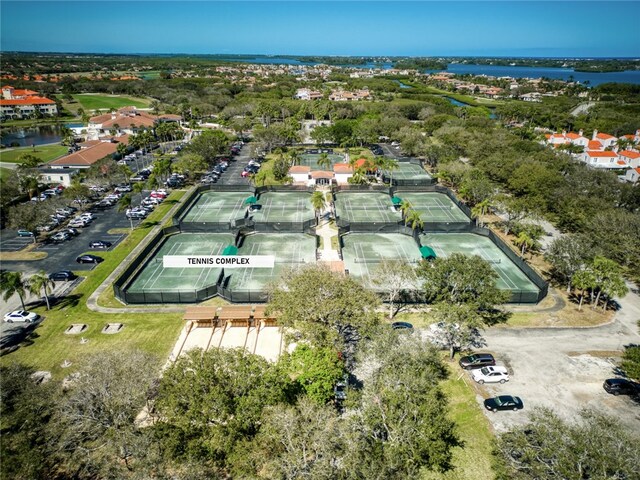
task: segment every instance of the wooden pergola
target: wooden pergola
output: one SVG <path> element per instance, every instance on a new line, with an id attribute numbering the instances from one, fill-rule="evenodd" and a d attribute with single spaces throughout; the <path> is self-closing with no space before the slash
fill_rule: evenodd
<path id="1" fill-rule="evenodd" d="M 198 326 L 220 326 L 224 325 L 235 326 L 249 326 L 259 324 L 266 326 L 275 326 L 277 323 L 275 317 L 266 315 L 266 305 L 228 305 L 221 307 L 197 306 L 188 306 L 182 320 L 195 322 Z"/>

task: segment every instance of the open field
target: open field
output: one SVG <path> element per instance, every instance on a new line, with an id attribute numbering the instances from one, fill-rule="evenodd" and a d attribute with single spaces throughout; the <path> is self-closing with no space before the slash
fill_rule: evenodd
<path id="1" fill-rule="evenodd" d="M 19 162 L 19 157 L 24 154 L 28 154 L 33 155 L 41 159 L 45 163 L 67 154 L 69 148 L 58 144 L 54 144 L 50 145 L 38 145 L 34 147 L 25 147 L 0 150 L 0 161 L 4 162 L 17 163 Z"/>
<path id="2" fill-rule="evenodd" d="M 0 180 L 4 178 L 10 174 L 12 170 L 8 168 L 2 167 L 0 167 Z"/>
<path id="3" fill-rule="evenodd" d="M 107 109 L 116 108 L 116 109 L 127 106 L 134 106 L 140 108 L 148 108 L 151 102 L 150 100 L 141 98 L 124 96 L 105 95 L 99 94 L 74 94 L 73 97 L 86 111 L 92 111 L 98 109 Z"/>
<path id="4" fill-rule="evenodd" d="M 14 352 L 6 353 L 0 359 L 0 363 L 5 365 L 14 362 L 22 362 L 32 366 L 36 369 L 49 371 L 57 378 L 61 378 L 73 372 L 82 362 L 83 356 L 110 348 L 137 349 L 157 355 L 159 364 L 165 361 L 170 352 L 183 325 L 181 314 L 145 313 L 105 314 L 92 311 L 87 308 L 86 301 L 89 296 L 142 240 L 175 203 L 182 197 L 185 191 L 174 191 L 149 217 L 112 251 L 107 251 L 102 254 L 104 261 L 91 271 L 77 272 L 87 276 L 77 287 L 48 311 L 43 307 L 32 309 L 44 317 L 43 321 L 36 325 L 33 331 L 19 346 Z M 101 329 L 108 323 L 122 323 L 126 325 L 119 334 L 112 335 L 101 334 Z M 88 326 L 87 330 L 79 335 L 65 335 L 64 330 L 73 323 L 82 323 Z M 65 369 L 60 365 L 67 359 L 72 365 Z M 80 344 L 81 337 L 89 341 Z"/>

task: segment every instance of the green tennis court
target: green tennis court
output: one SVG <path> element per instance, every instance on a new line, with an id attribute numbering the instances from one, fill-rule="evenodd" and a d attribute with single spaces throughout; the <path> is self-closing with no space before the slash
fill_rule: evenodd
<path id="1" fill-rule="evenodd" d="M 182 216 L 182 221 L 195 223 L 200 222 L 229 222 L 233 220 L 243 218 L 248 205 L 244 201 L 251 196 L 251 192 L 226 192 L 208 191 L 200 194 L 200 195 L 191 208 Z"/>
<path id="2" fill-rule="evenodd" d="M 311 204 L 311 194 L 303 192 L 265 192 L 259 195 L 257 204 L 261 206 L 260 210 L 253 211 L 250 215 L 255 222 L 294 222 L 296 223 L 314 219 L 315 214 Z"/>
<path id="3" fill-rule="evenodd" d="M 336 215 L 339 219 L 351 223 L 366 222 L 364 223 L 377 222 L 396 223 L 402 220 L 402 213 L 394 207 L 392 203 L 391 198 L 388 194 L 380 192 L 341 192 L 335 194 L 335 205 Z"/>
<path id="4" fill-rule="evenodd" d="M 445 194 L 434 192 L 411 192 L 397 191 L 396 196 L 406 201 L 410 202 L 414 209 L 420 213 L 422 221 L 427 222 L 461 222 L 468 223 L 470 220 L 460 208 Z"/>
<path id="5" fill-rule="evenodd" d="M 321 167 L 318 163 L 319 158 L 320 160 L 322 154 L 304 154 L 300 156 L 300 165 L 309 166 L 313 170 L 322 170 L 331 171 L 334 165 L 338 163 L 345 163 L 345 156 L 338 154 L 327 154 L 328 159 L 331 161 L 331 167 Z"/>
<path id="6" fill-rule="evenodd" d="M 391 171 L 385 171 L 383 172 L 385 176 L 397 180 L 424 180 L 427 184 L 432 178 L 430 174 L 419 165 L 407 162 L 397 162 L 398 168 Z"/>
<path id="7" fill-rule="evenodd" d="M 164 268 L 162 260 L 164 255 L 220 255 L 227 245 L 233 245 L 235 239 L 233 234 L 201 234 L 181 233 L 169 237 L 155 254 L 146 264 L 128 289 L 129 292 L 136 293 L 164 291 L 171 292 L 200 289 L 211 285 L 215 285 L 221 272 L 221 268 Z"/>
<path id="8" fill-rule="evenodd" d="M 432 248 L 438 257 L 446 257 L 454 253 L 461 253 L 467 255 L 477 255 L 489 262 L 498 275 L 498 288 L 513 291 L 539 292 L 538 288 L 489 238 L 471 233 L 429 233 L 420 236 L 421 244 Z"/>
<path id="9" fill-rule="evenodd" d="M 360 279 L 366 287 L 373 288 L 370 279 L 371 274 L 375 272 L 378 265 L 384 260 L 399 260 L 416 265 L 421 259 L 419 248 L 413 237 L 401 234 L 378 234 L 350 233 L 342 237 L 343 246 L 342 255 L 345 267 L 349 274 Z"/>
<path id="10" fill-rule="evenodd" d="M 275 255 L 275 263 L 274 268 L 249 268 L 229 270 L 231 277 L 228 288 L 233 291 L 253 291 L 258 292 L 263 290 L 266 284 L 277 279 L 280 274 L 284 269 L 292 266 L 316 263 L 316 237 L 300 233 L 257 233 L 246 236 L 237 255 Z"/>

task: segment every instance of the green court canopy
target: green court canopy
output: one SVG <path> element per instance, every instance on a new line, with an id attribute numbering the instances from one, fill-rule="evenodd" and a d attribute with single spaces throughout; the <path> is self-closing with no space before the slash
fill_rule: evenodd
<path id="1" fill-rule="evenodd" d="M 238 253 L 238 248 L 232 245 L 229 245 L 225 247 L 222 253 L 222 255 L 237 255 Z"/>
<path id="2" fill-rule="evenodd" d="M 257 203 L 258 199 L 254 196 L 250 196 L 252 197 L 248 197 L 244 202 L 246 204 L 253 204 Z"/>
<path id="3" fill-rule="evenodd" d="M 399 197 L 395 196 L 391 198 L 393 205 L 398 205 L 402 203 L 402 199 Z"/>
<path id="4" fill-rule="evenodd" d="M 436 258 L 436 254 L 434 250 L 430 247 L 426 246 L 423 246 L 419 249 L 421 254 L 424 259 L 435 258 Z"/>

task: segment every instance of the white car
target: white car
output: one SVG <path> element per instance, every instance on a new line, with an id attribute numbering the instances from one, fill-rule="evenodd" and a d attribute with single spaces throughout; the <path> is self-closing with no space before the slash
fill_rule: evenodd
<path id="1" fill-rule="evenodd" d="M 69 222 L 68 226 L 74 228 L 82 228 L 88 225 L 89 225 L 90 222 L 84 219 L 80 218 L 76 218 Z"/>
<path id="2" fill-rule="evenodd" d="M 4 320 L 9 323 L 18 322 L 23 322 L 30 323 L 36 321 L 39 317 L 39 315 L 35 313 L 22 310 L 15 310 L 17 311 L 10 312 L 4 315 Z"/>
<path id="3" fill-rule="evenodd" d="M 489 383 L 499 383 L 503 384 L 509 380 L 509 376 L 508 372 L 506 368 L 502 366 L 488 366 L 478 369 L 472 370 L 472 377 L 476 382 L 480 384 Z"/>
<path id="4" fill-rule="evenodd" d="M 88 212 L 83 212 L 79 217 L 83 219 L 87 219 L 90 221 L 95 219 L 96 217 L 92 213 Z"/>

